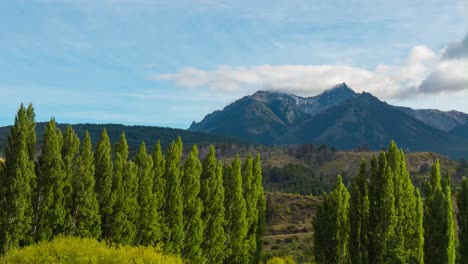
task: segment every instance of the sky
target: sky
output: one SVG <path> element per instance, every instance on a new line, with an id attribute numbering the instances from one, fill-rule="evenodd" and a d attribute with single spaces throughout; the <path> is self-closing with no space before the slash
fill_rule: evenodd
<path id="1" fill-rule="evenodd" d="M 468 1 L 464 0 L 403 0 L 381 1 L 334 0 L 244 1 L 202 0 L 198 1 L 116 0 L 0 0 L 0 126 L 12 124 L 20 103 L 33 103 L 38 121 L 46 121 L 53 117 L 60 123 L 121 123 L 129 125 L 150 125 L 181 128 L 188 128 L 192 121 L 200 121 L 205 115 L 257 90 L 271 90 L 292 93 L 302 96 L 314 96 L 336 84 L 345 82 L 356 92 L 368 91 L 383 100 L 396 105 L 468 112 Z"/>

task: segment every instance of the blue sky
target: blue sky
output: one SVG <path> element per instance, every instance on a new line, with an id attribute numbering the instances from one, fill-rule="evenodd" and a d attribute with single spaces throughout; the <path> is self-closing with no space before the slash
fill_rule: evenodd
<path id="1" fill-rule="evenodd" d="M 53 116 L 60 122 L 118 123 L 152 125 L 187 128 L 193 120 L 198 121 L 211 111 L 222 108 L 235 99 L 261 89 L 278 90 L 308 96 L 317 94 L 336 83 L 346 82 L 357 91 L 368 91 L 391 103 L 422 108 L 454 109 L 468 112 L 468 93 L 466 39 L 468 22 L 466 1 L 445 0 L 433 1 L 220 1 L 70 0 L 13 1 L 0 1 L 0 126 L 11 124 L 20 102 L 32 102 L 35 107 L 38 121 L 45 121 Z"/>

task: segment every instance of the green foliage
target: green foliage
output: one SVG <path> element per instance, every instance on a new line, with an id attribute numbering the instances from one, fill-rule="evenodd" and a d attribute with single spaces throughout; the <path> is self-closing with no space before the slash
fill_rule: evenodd
<path id="1" fill-rule="evenodd" d="M 225 226 L 226 240 L 226 263 L 248 263 L 249 259 L 249 246 L 247 238 L 248 226 L 247 218 L 246 201 L 243 196 L 243 178 L 241 172 L 241 163 L 238 155 L 225 172 L 223 181 L 225 192 L 225 203 L 224 201 L 225 210 L 226 228 Z"/>
<path id="2" fill-rule="evenodd" d="M 66 216 L 66 200 L 63 191 L 66 175 L 61 153 L 63 140 L 61 132 L 56 126 L 53 118 L 46 127 L 43 139 L 42 150 L 42 154 L 39 159 L 38 166 L 37 185 L 34 203 L 34 207 L 35 215 L 33 227 L 33 235 L 37 241 L 45 240 L 49 240 L 54 236 L 64 231 L 64 227 Z"/>
<path id="3" fill-rule="evenodd" d="M 167 264 L 183 264 L 182 259 L 167 255 L 163 255 L 158 249 L 150 247 L 141 247 L 119 246 L 116 247 L 108 246 L 103 242 L 99 242 L 93 239 L 88 238 L 66 237 L 59 237 L 49 242 L 42 242 L 36 245 L 26 247 L 26 248 L 9 251 L 6 255 L 0 258 L 0 263 L 58 263 L 144 263 Z"/>
<path id="4" fill-rule="evenodd" d="M 457 214 L 458 219 L 459 229 L 460 229 L 459 234 L 459 239 L 460 247 L 459 249 L 460 263 L 468 263 L 468 180 L 464 177 L 462 181 L 462 186 L 460 191 L 457 196 L 458 216 Z"/>
<path id="5" fill-rule="evenodd" d="M 165 198 L 165 208 L 164 213 L 166 226 L 169 227 L 165 235 L 165 239 L 163 240 L 166 252 L 178 255 L 180 255 L 184 238 L 184 233 L 183 210 L 180 174 L 180 161 L 182 154 L 182 142 L 180 136 L 177 141 L 173 141 L 169 147 L 166 158 L 166 168 L 164 176 L 166 183 Z"/>
<path id="6" fill-rule="evenodd" d="M 157 222 L 156 199 L 153 193 L 153 189 L 152 160 L 148 154 L 146 148 L 144 141 L 140 147 L 139 152 L 135 158 L 135 163 L 137 167 L 138 189 L 138 195 L 137 197 L 139 208 L 138 220 L 136 229 L 137 231 L 136 244 L 141 245 L 154 245 L 159 232 Z"/>
<path id="7" fill-rule="evenodd" d="M 267 264 L 294 264 L 296 263 L 292 257 L 290 256 L 287 256 L 283 257 L 275 257 L 268 259 Z"/>
<path id="8" fill-rule="evenodd" d="M 156 203 L 156 211 L 158 212 L 157 216 L 158 218 L 156 221 L 158 225 L 159 234 L 157 236 L 155 241 L 160 242 L 163 234 L 168 234 L 167 230 L 169 227 L 165 225 L 163 220 L 165 219 L 164 214 L 165 197 L 166 179 L 164 178 L 165 168 L 165 158 L 162 151 L 159 139 L 155 145 L 154 150 L 152 156 L 153 165 L 152 172 L 154 177 L 153 180 L 153 194 L 155 195 Z"/>
<path id="9" fill-rule="evenodd" d="M 71 234 L 72 230 L 72 219 L 71 210 L 73 206 L 73 201 L 72 196 L 73 192 L 72 183 L 74 168 L 79 150 L 80 141 L 78 136 L 73 130 L 72 126 L 68 125 L 65 130 L 63 135 L 62 158 L 64 165 L 65 176 L 63 189 L 63 193 L 65 197 L 65 204 L 66 216 L 64 225 L 65 229 L 65 234 Z"/>
<path id="10" fill-rule="evenodd" d="M 191 151 L 188 155 L 184 163 L 181 178 L 181 188 L 183 200 L 183 230 L 186 235 L 184 241 L 181 246 L 182 248 L 182 257 L 192 263 L 204 263 L 205 261 L 202 256 L 201 245 L 203 238 L 203 222 L 201 218 L 202 208 L 202 202 L 199 197 L 200 187 L 200 177 L 202 170 L 202 166 L 200 161 L 198 158 L 198 150 L 196 145 L 194 145 Z"/>
<path id="11" fill-rule="evenodd" d="M 451 264 L 455 263 L 455 235 L 451 192 L 449 184 L 442 184 L 439 161 L 437 160 L 432 169 L 431 179 L 426 191 L 427 198 L 425 199 L 424 222 L 424 263 L 447 263 Z M 448 176 L 444 181 L 449 182 Z"/>
<path id="12" fill-rule="evenodd" d="M 89 134 L 85 133 L 84 139 L 80 149 L 74 169 L 72 180 L 72 187 L 73 191 L 72 198 L 72 206 L 71 210 L 72 216 L 72 233 L 78 236 L 85 237 L 98 238 L 101 233 L 101 219 L 99 214 L 99 210 L 97 196 L 94 190 L 95 184 L 94 174 L 95 170 L 91 140 Z"/>
<path id="13" fill-rule="evenodd" d="M 224 195 L 222 168 L 222 163 L 217 161 L 215 155 L 214 147 L 212 145 L 207 156 L 202 163 L 203 171 L 201 177 L 201 185 L 200 198 L 202 199 L 203 205 L 202 219 L 204 220 L 204 233 L 202 247 L 203 256 L 208 261 L 206 262 L 215 264 L 222 263 L 224 257 L 225 243 L 226 239 L 223 227 L 225 222 Z"/>
<path id="14" fill-rule="evenodd" d="M 8 249 L 26 245 L 31 242 L 32 220 L 33 218 L 32 195 L 36 180 L 35 176 L 34 153 L 35 144 L 34 117 L 34 112 L 31 105 L 26 109 L 22 104 L 16 115 L 14 124 L 11 128 L 5 153 L 5 163 L 6 167 L 2 185 L 4 198 L 0 205 L 3 227 L 0 231 L 0 253 Z"/>
<path id="15" fill-rule="evenodd" d="M 330 194 L 325 196 L 323 204 L 319 206 L 316 216 L 313 223 L 315 233 L 314 238 L 314 251 L 316 259 L 319 263 L 346 263 L 349 259 L 349 220 L 348 216 L 349 204 L 349 194 L 346 188 L 342 182 L 341 176 L 338 176 L 334 189 Z"/>
<path id="16" fill-rule="evenodd" d="M 257 154 L 255 159 L 253 163 L 253 183 L 255 187 L 255 196 L 257 211 L 258 216 L 256 220 L 255 231 L 250 233 L 251 236 L 255 236 L 256 244 L 256 250 L 253 251 L 254 254 L 252 260 L 253 263 L 260 263 L 261 254 L 263 247 L 263 237 L 265 229 L 266 217 L 266 202 L 262 183 L 263 179 L 262 172 L 262 166 L 260 158 L 260 154 Z"/>
<path id="17" fill-rule="evenodd" d="M 113 206 L 115 198 L 112 192 L 113 176 L 113 166 L 111 152 L 111 144 L 106 129 L 104 128 L 101 134 L 101 136 L 97 144 L 95 154 L 95 170 L 96 190 L 101 218 L 102 236 L 105 239 L 110 238 L 112 229 L 111 224 L 111 219 L 113 210 Z"/>

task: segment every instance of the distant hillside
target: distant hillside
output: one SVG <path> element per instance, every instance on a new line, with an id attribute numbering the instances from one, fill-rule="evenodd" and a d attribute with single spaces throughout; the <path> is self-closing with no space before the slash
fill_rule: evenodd
<path id="1" fill-rule="evenodd" d="M 293 144 L 310 143 L 318 145 L 325 144 L 344 150 L 350 150 L 357 146 L 367 145 L 371 150 L 378 150 L 387 145 L 389 141 L 393 139 L 403 148 L 410 151 L 425 151 L 436 152 L 456 158 L 463 157 L 468 157 L 468 141 L 464 133 L 468 131 L 468 115 L 455 111 L 444 112 L 437 110 L 417 110 L 389 105 L 368 93 L 356 93 L 343 83 L 316 96 L 307 98 L 276 92 L 259 91 L 250 96 L 246 96 L 227 106 L 222 110 L 211 113 L 198 123 L 193 122 L 189 130 L 236 137 L 262 144 Z"/>
<path id="2" fill-rule="evenodd" d="M 134 150 L 138 148 L 142 141 L 144 141 L 149 149 L 152 149 L 156 141 L 160 140 L 163 147 L 169 145 L 171 141 L 179 136 L 182 138 L 185 145 L 200 144 L 229 143 L 240 143 L 246 141 L 227 136 L 221 136 L 211 135 L 200 132 L 191 132 L 186 130 L 160 127 L 140 126 L 128 126 L 117 124 L 72 124 L 73 128 L 80 138 L 84 137 L 85 131 L 89 131 L 93 144 L 97 143 L 98 140 L 103 129 L 106 128 L 111 142 L 113 144 L 118 141 L 121 133 L 125 132 L 128 143 L 131 150 Z M 7 140 L 7 136 L 10 131 L 11 127 L 7 126 L 8 127 L 0 127 L 0 157 L 4 152 Z M 46 123 L 44 121 L 36 124 L 37 141 L 39 146 L 40 144 Z M 58 127 L 63 131 L 68 124 L 58 124 Z"/>

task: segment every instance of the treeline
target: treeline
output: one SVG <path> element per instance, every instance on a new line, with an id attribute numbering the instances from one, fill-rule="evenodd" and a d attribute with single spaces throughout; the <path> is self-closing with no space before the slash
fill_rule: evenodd
<path id="1" fill-rule="evenodd" d="M 452 203 L 451 180 L 448 173 L 442 178 L 438 160 L 432 166 L 431 176 L 424 189 L 425 197 L 423 201 L 419 190 L 413 186 L 406 165 L 405 153 L 392 142 L 387 152 L 382 152 L 379 157 L 371 160 L 369 169 L 362 161 L 359 172 L 349 187 L 349 193 L 339 175 L 332 193 L 324 196 L 324 202 L 320 206 L 313 222 L 314 230 L 314 254 L 318 263 L 436 263 L 468 263 L 468 180 L 463 178 L 461 190 L 456 197 L 458 210 L 454 210 Z M 457 250 L 456 217 L 458 221 L 459 250 Z"/>
<path id="2" fill-rule="evenodd" d="M 52 118 L 45 128 L 40 154 L 36 153 L 35 115 L 32 105 L 25 107 L 21 104 L 8 138 L 4 165 L 0 165 L 0 253 L 41 241 L 47 241 L 58 235 L 68 235 L 95 238 L 111 243 L 127 245 L 161 246 L 165 253 L 181 256 L 190 263 L 259 263 L 265 219 L 265 201 L 263 193 L 261 163 L 259 154 L 254 158 L 249 154 L 242 164 L 238 155 L 230 165 L 224 165 L 216 158 L 213 146 L 203 160 L 199 160 L 197 146 L 192 146 L 190 153 L 182 160 L 183 141 L 179 138 L 171 143 L 164 155 L 159 140 L 155 145 L 153 152 L 148 155 L 144 141 L 140 147 L 138 153 L 130 160 L 127 141 L 124 132 L 113 149 L 107 133 L 103 130 L 95 149 L 87 132 L 82 142 L 70 125 L 62 133 Z"/>

